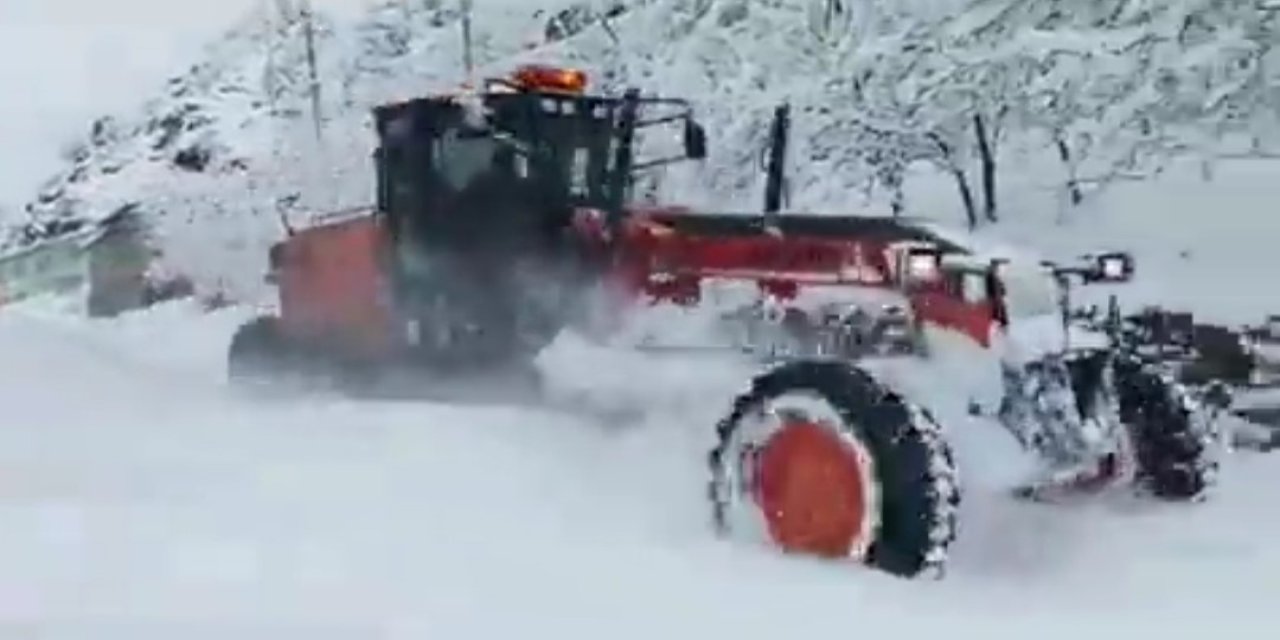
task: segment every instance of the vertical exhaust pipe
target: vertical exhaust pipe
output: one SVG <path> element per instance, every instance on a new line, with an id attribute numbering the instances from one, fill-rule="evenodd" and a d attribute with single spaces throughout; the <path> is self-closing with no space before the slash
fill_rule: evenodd
<path id="1" fill-rule="evenodd" d="M 609 206 L 607 213 L 610 233 L 617 234 L 621 227 L 628 191 L 631 185 L 631 175 L 634 165 L 634 140 L 638 123 L 640 100 L 639 89 L 631 88 L 625 92 L 622 100 L 621 111 L 615 126 L 617 145 L 615 150 L 613 171 L 611 175 Z"/>
<path id="2" fill-rule="evenodd" d="M 790 106 L 786 102 L 776 107 L 770 131 L 766 170 L 766 186 L 764 198 L 764 218 L 766 230 L 779 234 L 778 215 L 784 203 L 786 182 L 785 175 L 785 163 L 788 143 L 790 122 Z"/>

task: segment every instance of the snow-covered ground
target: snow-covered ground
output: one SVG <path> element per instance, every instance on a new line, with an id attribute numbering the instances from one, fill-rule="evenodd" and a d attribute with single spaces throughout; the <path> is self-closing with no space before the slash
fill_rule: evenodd
<path id="1" fill-rule="evenodd" d="M 538 409 L 353 401 L 323 396 L 265 401 L 238 397 L 221 383 L 223 348 L 242 311 L 205 314 L 183 302 L 112 321 L 89 322 L 35 302 L 0 315 L 0 406 L 5 407 L 0 453 L 0 636 L 52 638 L 260 637 L 265 638 L 717 637 L 774 638 L 799 634 L 892 633 L 901 638 L 959 634 L 987 637 L 1141 637 L 1158 629 L 1162 638 L 1235 630 L 1245 637 L 1265 636 L 1280 557 L 1273 540 L 1280 517 L 1271 489 L 1280 484 L 1280 464 L 1264 456 L 1237 453 L 1228 465 L 1220 494 L 1207 504 L 1172 506 L 1113 500 L 1091 505 L 1055 507 L 1012 503 L 1000 494 L 999 467 L 1014 459 L 1008 444 L 990 424 L 948 417 L 966 480 L 967 500 L 950 573 L 943 582 L 903 581 L 852 567 L 782 557 L 761 548 L 716 540 L 707 526 L 702 461 L 713 418 L 729 397 L 711 397 L 624 427 Z"/>

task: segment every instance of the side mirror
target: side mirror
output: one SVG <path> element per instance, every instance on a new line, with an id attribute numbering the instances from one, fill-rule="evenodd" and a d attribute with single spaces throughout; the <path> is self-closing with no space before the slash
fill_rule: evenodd
<path id="1" fill-rule="evenodd" d="M 683 139 L 686 157 L 690 159 L 699 160 L 705 159 L 708 153 L 705 129 L 691 118 L 686 118 L 684 124 Z"/>
<path id="2" fill-rule="evenodd" d="M 1113 252 L 1095 256 L 1093 267 L 1086 277 L 1086 281 L 1092 283 L 1121 283 L 1131 281 L 1134 271 L 1134 263 L 1130 254 L 1123 252 Z"/>

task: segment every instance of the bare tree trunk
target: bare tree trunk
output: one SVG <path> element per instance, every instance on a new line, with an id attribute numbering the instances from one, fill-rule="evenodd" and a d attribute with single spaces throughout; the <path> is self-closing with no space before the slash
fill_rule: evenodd
<path id="1" fill-rule="evenodd" d="M 981 180 L 984 199 L 983 213 L 988 222 L 998 222 L 997 210 L 996 177 L 997 166 L 992 143 L 984 118 L 980 113 L 974 113 L 973 118 L 974 129 L 981 165 Z"/>
<path id="2" fill-rule="evenodd" d="M 976 228 L 979 224 L 976 205 L 973 193 L 963 169 L 958 166 L 952 166 L 950 171 L 957 184 L 961 199 L 965 209 L 968 225 L 971 230 Z"/>
<path id="3" fill-rule="evenodd" d="M 941 157 L 941 163 L 947 172 L 951 174 L 955 181 L 963 204 L 969 228 L 974 229 L 980 224 L 973 192 L 968 182 L 967 176 L 961 165 L 957 162 L 951 147 L 948 143 L 935 133 L 928 133 L 927 138 L 935 144 Z"/>
<path id="4" fill-rule="evenodd" d="M 1079 206 L 1083 200 L 1082 194 L 1078 180 L 1075 162 L 1071 155 L 1070 150 L 1066 142 L 1060 134 L 1055 134 L 1055 143 L 1060 159 L 1068 171 L 1067 185 L 1071 206 Z"/>
<path id="5" fill-rule="evenodd" d="M 904 186 L 906 167 L 899 157 L 894 153 L 877 152 L 872 157 L 871 163 L 874 168 L 874 172 L 868 179 L 868 194 L 878 186 L 882 187 L 888 192 L 892 216 L 897 219 L 905 212 L 905 199 Z"/>
<path id="6" fill-rule="evenodd" d="M 899 167 L 895 167 L 886 171 L 882 177 L 881 181 L 890 192 L 890 203 L 892 216 L 896 218 L 900 217 L 905 211 L 905 200 L 903 172 Z"/>

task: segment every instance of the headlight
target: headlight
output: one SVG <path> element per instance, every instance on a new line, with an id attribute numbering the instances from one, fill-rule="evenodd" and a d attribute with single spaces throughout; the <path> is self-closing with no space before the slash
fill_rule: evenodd
<path id="1" fill-rule="evenodd" d="M 1117 283 L 1128 282 L 1134 274 L 1134 262 L 1132 256 L 1123 252 L 1113 252 L 1096 256 L 1092 269 L 1092 273 L 1086 276 L 1086 281 L 1110 283 Z"/>
<path id="2" fill-rule="evenodd" d="M 1123 260 L 1112 257 L 1103 260 L 1101 263 L 1101 269 L 1103 277 L 1109 280 L 1119 280 L 1125 276 L 1126 264 Z"/>

